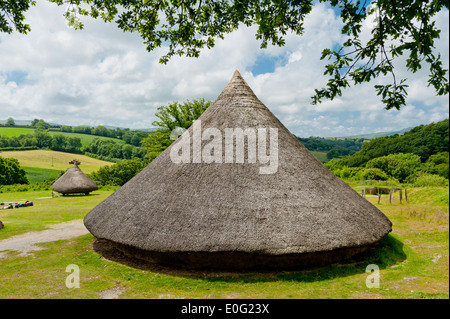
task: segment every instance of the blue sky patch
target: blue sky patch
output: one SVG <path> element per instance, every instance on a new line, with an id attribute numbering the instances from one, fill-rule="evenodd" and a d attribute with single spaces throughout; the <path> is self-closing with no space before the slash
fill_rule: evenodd
<path id="1" fill-rule="evenodd" d="M 9 72 L 6 73 L 6 83 L 10 82 L 14 82 L 18 85 L 20 85 L 24 83 L 27 79 L 28 73 L 22 71 L 16 70 Z"/>
<path id="2" fill-rule="evenodd" d="M 286 56 L 279 56 L 259 55 L 254 64 L 251 66 L 249 71 L 255 76 L 262 74 L 268 73 L 272 73 L 274 72 L 276 67 L 282 66 L 286 64 L 287 60 Z"/>

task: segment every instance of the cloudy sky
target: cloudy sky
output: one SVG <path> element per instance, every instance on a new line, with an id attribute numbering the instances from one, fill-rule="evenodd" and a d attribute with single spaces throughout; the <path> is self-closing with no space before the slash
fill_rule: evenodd
<path id="1" fill-rule="evenodd" d="M 259 98 L 293 134 L 303 137 L 313 136 L 334 137 L 395 130 L 438 121 L 449 117 L 449 97 L 435 97 L 433 89 L 427 87 L 426 69 L 409 76 L 409 98 L 406 106 L 399 110 L 386 111 L 377 96 L 372 83 L 345 90 L 342 97 L 313 106 L 310 98 L 314 93 L 314 89 L 323 87 L 326 82 L 323 73 L 325 62 L 319 59 L 323 48 L 331 48 L 341 41 L 340 29 L 341 23 L 335 12 L 323 4 L 316 5 L 304 23 L 306 31 L 303 36 L 287 35 L 285 47 L 272 47 L 262 50 L 254 35 L 255 28 L 242 28 L 217 42 L 214 49 L 202 51 L 200 58 L 175 57 L 166 65 L 159 64 L 158 60 L 167 50 L 163 47 L 151 53 L 147 52 L 138 34 L 125 33 L 114 25 L 82 16 L 86 28 L 77 31 L 67 27 L 63 14 L 65 9 L 42 0 L 25 15 L 32 30 L 28 35 L 0 33 L 0 121 L 12 117 L 17 120 L 28 120 L 42 118 L 49 122 L 72 125 L 109 125 L 136 129 L 152 127 L 157 107 L 175 101 L 200 98 L 215 100 L 237 68 Z M 445 68 L 449 68 L 449 18 L 447 10 L 436 16 L 437 25 L 442 31 L 440 40 L 436 46 L 441 53 Z M 401 65 L 396 74 L 400 78 L 407 75 Z M 364 35 L 369 34 L 372 22 L 366 21 Z"/>

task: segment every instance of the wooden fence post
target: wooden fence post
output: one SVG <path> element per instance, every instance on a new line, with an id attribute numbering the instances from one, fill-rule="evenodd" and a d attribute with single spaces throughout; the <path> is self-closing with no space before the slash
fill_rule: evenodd
<path id="1" fill-rule="evenodd" d="M 405 198 L 407 203 L 409 203 L 408 194 L 406 187 L 405 189 Z"/>
<path id="2" fill-rule="evenodd" d="M 392 187 L 389 193 L 389 203 L 392 203 L 392 197 L 393 189 Z"/>
<path id="3" fill-rule="evenodd" d="M 400 189 L 400 203 L 402 203 L 402 189 Z"/>

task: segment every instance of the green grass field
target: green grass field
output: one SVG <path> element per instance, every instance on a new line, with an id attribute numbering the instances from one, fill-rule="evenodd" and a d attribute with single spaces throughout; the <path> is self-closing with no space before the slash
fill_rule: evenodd
<path id="1" fill-rule="evenodd" d="M 0 156 L 5 158 L 10 157 L 18 159 L 22 167 L 47 169 L 48 170 L 64 171 L 72 166 L 69 162 L 74 159 L 78 159 L 81 163 L 80 168 L 86 173 L 90 173 L 106 165 L 111 165 L 112 163 L 92 158 L 84 155 L 46 150 L 31 150 L 29 151 L 14 151 L 0 152 Z"/>
<path id="2" fill-rule="evenodd" d="M 323 163 L 327 162 L 328 161 L 327 156 L 327 152 L 311 151 L 312 154 Z"/>
<path id="3" fill-rule="evenodd" d="M 346 263 L 335 264 L 320 268 L 294 271 L 236 273 L 228 272 L 190 272 L 160 267 L 137 267 L 106 258 L 92 249 L 94 237 L 90 234 L 68 240 L 62 240 L 40 244 L 45 249 L 33 252 L 27 256 L 21 256 L 15 251 L 0 254 L 0 298 L 100 298 L 105 291 L 113 290 L 120 291 L 120 298 L 285 298 L 289 299 L 306 298 L 449 298 L 449 225 L 448 188 L 410 188 L 410 203 L 394 201 L 391 205 L 385 195 L 378 205 L 376 196 L 366 198 L 387 215 L 393 223 L 393 231 L 376 250 Z M 0 218 L 6 226 L 0 233 L 0 240 L 26 232 L 43 230 L 49 225 L 82 218 L 95 206 L 113 192 L 111 191 L 97 191 L 88 196 L 75 196 L 51 198 L 49 190 L 41 192 L 11 193 L 0 194 L 0 201 L 33 200 L 36 206 L 10 210 L 0 211 Z M 64 285 L 68 274 L 65 270 L 70 263 L 80 267 L 80 288 L 70 289 Z M 366 266 L 375 263 L 380 269 L 380 288 L 368 288 L 365 283 L 368 276 Z"/>
<path id="4" fill-rule="evenodd" d="M 35 130 L 36 129 L 26 128 L 6 127 L 0 127 L 0 135 L 6 136 L 9 137 L 24 135 L 29 134 L 33 134 Z"/>
<path id="5" fill-rule="evenodd" d="M 93 139 L 97 138 L 116 141 L 114 142 L 121 144 L 125 144 L 124 140 L 114 138 L 84 134 L 75 133 L 61 132 L 53 131 L 49 131 L 49 134 L 53 136 L 53 135 L 60 134 L 64 135 L 68 137 L 80 137 L 83 148 L 84 147 L 90 144 Z M 29 134 L 33 134 L 35 130 L 31 128 L 24 128 L 4 127 L 0 127 L 0 135 L 8 136 L 9 137 Z"/>
<path id="6" fill-rule="evenodd" d="M 40 183 L 41 183 L 47 180 L 53 180 L 59 177 L 61 172 L 61 170 L 48 169 L 44 168 L 30 167 L 22 167 L 25 171 L 28 179 L 31 184 Z"/>

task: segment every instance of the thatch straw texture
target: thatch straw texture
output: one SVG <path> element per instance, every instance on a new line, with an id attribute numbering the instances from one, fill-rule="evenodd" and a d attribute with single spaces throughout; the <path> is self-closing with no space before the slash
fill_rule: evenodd
<path id="1" fill-rule="evenodd" d="M 242 268 L 265 267 L 295 267 L 321 264 L 347 258 L 380 241 L 391 231 L 391 223 L 385 215 L 333 174 L 305 148 L 257 98 L 237 70 L 232 79 L 217 99 L 200 117 L 202 129 L 216 128 L 223 132 L 225 128 L 278 128 L 278 170 L 273 174 L 260 174 L 260 163 L 199 163 L 173 163 L 170 156 L 171 148 L 179 142 L 180 138 L 137 175 L 85 216 L 84 222 L 88 230 L 98 238 L 112 241 L 123 251 L 138 257 L 165 263 L 197 267 Z M 193 135 L 193 126 L 183 133 Z M 270 148 L 267 142 L 267 155 Z"/>
<path id="2" fill-rule="evenodd" d="M 95 182 L 90 179 L 87 175 L 83 173 L 76 163 L 71 168 L 57 180 L 56 180 L 52 186 L 52 190 L 59 193 L 66 194 L 84 193 L 87 194 L 93 191 L 99 189 Z"/>

